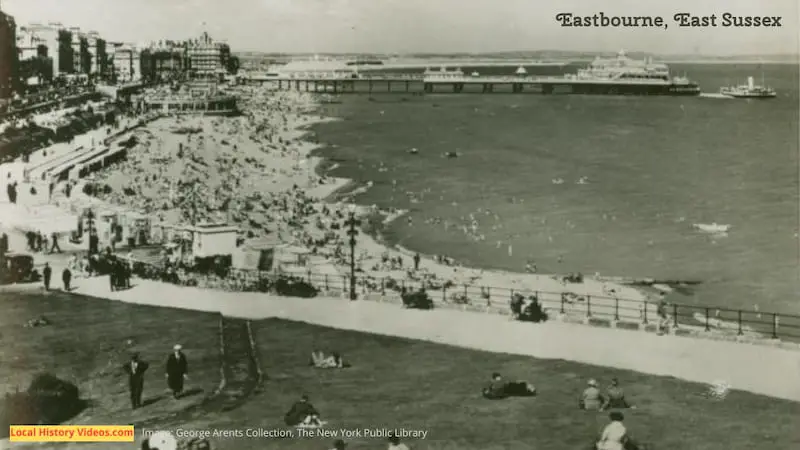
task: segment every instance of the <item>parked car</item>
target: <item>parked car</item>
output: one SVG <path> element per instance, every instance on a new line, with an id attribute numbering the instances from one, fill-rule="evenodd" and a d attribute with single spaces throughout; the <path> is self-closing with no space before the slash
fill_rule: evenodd
<path id="1" fill-rule="evenodd" d="M 40 280 L 41 276 L 38 271 L 34 268 L 34 258 L 32 255 L 23 253 L 8 253 L 4 256 L 2 266 L 0 266 L 0 284 L 7 284 L 31 282 L 36 282 Z"/>

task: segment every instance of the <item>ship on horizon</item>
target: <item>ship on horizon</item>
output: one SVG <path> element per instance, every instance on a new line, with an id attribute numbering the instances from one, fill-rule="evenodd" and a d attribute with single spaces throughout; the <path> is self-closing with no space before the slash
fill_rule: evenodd
<path id="1" fill-rule="evenodd" d="M 776 91 L 770 87 L 763 85 L 755 85 L 753 77 L 748 77 L 746 85 L 724 87 L 720 89 L 720 94 L 728 97 L 737 98 L 746 98 L 765 99 L 778 97 Z"/>
<path id="2" fill-rule="evenodd" d="M 581 69 L 575 74 L 570 74 L 559 77 L 547 78 L 549 94 L 631 95 L 680 96 L 698 96 L 701 91 L 699 85 L 685 77 L 671 76 L 668 65 L 661 63 L 655 63 L 649 58 L 642 60 L 634 60 L 627 57 L 624 51 L 620 51 L 615 58 L 605 58 L 597 57 L 585 69 Z"/>

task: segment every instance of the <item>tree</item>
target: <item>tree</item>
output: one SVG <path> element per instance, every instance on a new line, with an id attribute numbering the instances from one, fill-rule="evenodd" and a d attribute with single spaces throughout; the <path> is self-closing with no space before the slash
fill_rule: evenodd
<path id="1" fill-rule="evenodd" d="M 226 68 L 228 73 L 231 74 L 235 75 L 238 71 L 240 67 L 240 62 L 238 57 L 234 56 L 230 56 L 228 59 Z"/>

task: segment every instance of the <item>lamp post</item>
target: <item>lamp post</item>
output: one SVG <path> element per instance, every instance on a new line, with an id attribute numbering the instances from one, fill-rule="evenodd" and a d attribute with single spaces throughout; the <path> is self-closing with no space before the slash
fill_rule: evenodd
<path id="1" fill-rule="evenodd" d="M 357 220 L 355 215 L 356 211 L 355 205 L 351 205 L 350 208 L 349 217 L 345 224 L 349 226 L 347 233 L 349 237 L 350 253 L 350 300 L 353 301 L 357 299 L 356 290 L 355 261 L 355 254 L 356 236 L 358 235 L 358 231 L 356 227 L 360 225 L 360 221 Z"/>
<path id="2" fill-rule="evenodd" d="M 90 256 L 98 252 L 98 246 L 96 242 L 95 216 L 95 215 L 91 209 L 86 213 L 87 225 L 89 237 L 88 241 L 89 247 L 88 251 Z"/>

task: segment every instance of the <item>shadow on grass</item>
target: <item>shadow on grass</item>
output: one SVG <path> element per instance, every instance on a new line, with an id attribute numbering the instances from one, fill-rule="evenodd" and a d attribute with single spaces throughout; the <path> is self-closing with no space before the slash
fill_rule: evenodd
<path id="1" fill-rule="evenodd" d="M 71 419 L 79 414 L 89 406 L 89 402 L 79 397 L 78 388 L 74 385 L 49 374 L 40 374 L 35 377 L 27 391 L 6 394 L 0 401 L 0 438 L 9 437 L 9 425 L 57 425 Z"/>
<path id="2" fill-rule="evenodd" d="M 148 398 L 148 399 L 143 400 L 142 405 L 142 407 L 144 407 L 152 405 L 159 402 L 164 399 L 164 395 L 159 395 L 157 396 Z"/>
<path id="3" fill-rule="evenodd" d="M 200 394 L 204 392 L 205 391 L 201 388 L 194 388 L 183 391 L 182 393 L 178 394 L 177 398 L 180 399 L 191 397 Z"/>

